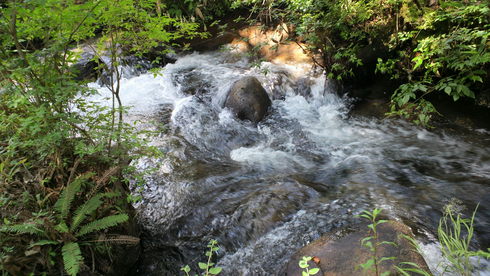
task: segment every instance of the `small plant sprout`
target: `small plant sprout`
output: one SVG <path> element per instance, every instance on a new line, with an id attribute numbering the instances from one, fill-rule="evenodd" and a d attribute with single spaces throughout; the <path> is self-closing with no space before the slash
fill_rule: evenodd
<path id="1" fill-rule="evenodd" d="M 377 226 L 387 222 L 387 220 L 379 220 L 377 216 L 381 213 L 382 209 L 375 208 L 372 212 L 367 211 L 363 211 L 359 216 L 367 219 L 371 222 L 368 226 L 371 230 L 371 235 L 361 240 L 361 245 L 369 250 L 373 254 L 366 262 L 359 265 L 364 271 L 374 271 L 376 276 L 377 275 L 383 276 L 391 274 L 389 271 L 381 272 L 379 266 L 382 262 L 397 259 L 394 257 L 386 257 L 378 258 L 378 246 L 385 244 L 394 246 L 398 246 L 394 242 L 384 241 L 379 241 Z"/>
<path id="2" fill-rule="evenodd" d="M 222 268 L 221 267 L 217 267 L 216 268 L 215 263 L 211 262 L 213 254 L 214 253 L 215 253 L 220 249 L 217 245 L 217 241 L 213 239 L 208 243 L 207 247 L 209 248 L 207 252 L 205 254 L 208 258 L 206 263 L 200 262 L 198 264 L 199 268 L 203 271 L 201 275 L 206 276 L 217 275 L 222 272 Z M 186 276 L 190 276 L 191 269 L 189 265 L 186 265 L 180 269 L 184 272 Z"/>
<path id="3" fill-rule="evenodd" d="M 303 256 L 301 260 L 299 262 L 299 267 L 303 269 L 302 272 L 302 276 L 315 275 L 319 272 L 320 269 L 318 268 L 311 268 L 310 270 L 309 266 L 310 266 L 308 262 L 312 260 L 312 257 L 308 256 Z"/>

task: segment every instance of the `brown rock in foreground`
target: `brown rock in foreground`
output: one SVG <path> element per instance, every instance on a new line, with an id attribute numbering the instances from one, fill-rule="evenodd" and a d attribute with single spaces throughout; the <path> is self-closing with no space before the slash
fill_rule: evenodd
<path id="1" fill-rule="evenodd" d="M 298 263 L 302 256 L 313 256 L 316 262 L 310 261 L 310 268 L 317 267 L 321 269 L 317 275 L 332 276 L 375 275 L 374 272 L 363 271 L 358 265 L 364 263 L 373 255 L 370 251 L 361 245 L 361 240 L 366 237 L 372 235 L 366 225 L 358 226 L 354 229 L 345 229 L 332 234 L 328 234 L 313 242 L 299 250 L 291 259 L 287 266 L 286 275 L 291 276 L 300 276 L 301 272 Z M 421 255 L 417 253 L 409 241 L 402 237 L 401 233 L 413 237 L 413 235 L 410 228 L 404 224 L 394 221 L 389 222 L 378 225 L 379 242 L 384 241 L 395 242 L 397 246 L 383 244 L 378 247 L 378 259 L 385 257 L 396 257 L 396 259 L 382 262 L 379 267 L 381 272 L 390 271 L 390 275 L 398 275 L 395 271 L 394 265 L 404 262 L 412 262 L 418 264 L 420 268 L 430 273 L 430 271 L 425 261 Z M 410 275 L 420 275 L 414 273 Z"/>

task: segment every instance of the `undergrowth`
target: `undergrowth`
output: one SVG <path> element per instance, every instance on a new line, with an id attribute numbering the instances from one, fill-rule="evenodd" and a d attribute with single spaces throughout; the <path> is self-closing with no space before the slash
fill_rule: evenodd
<path id="1" fill-rule="evenodd" d="M 470 247 L 474 233 L 474 220 L 478 206 L 474 211 L 471 218 L 465 218 L 458 212 L 453 204 L 449 204 L 444 207 L 444 213 L 441 219 L 437 230 L 438 234 L 438 240 L 441 245 L 441 250 L 444 260 L 437 266 L 443 268 L 441 276 L 448 272 L 463 276 L 468 276 L 473 274 L 475 270 L 473 258 L 483 258 L 490 259 L 490 249 L 485 250 L 472 251 Z M 384 271 L 380 270 L 379 265 L 383 262 L 397 259 L 392 256 L 387 256 L 379 257 L 378 250 L 379 246 L 383 245 L 392 246 L 399 246 L 391 241 L 380 240 L 378 234 L 377 229 L 380 224 L 386 223 L 389 221 L 377 219 L 382 210 L 375 208 L 372 212 L 364 211 L 359 216 L 369 220 L 370 224 L 368 225 L 371 235 L 361 240 L 361 245 L 369 250 L 372 254 L 370 258 L 358 266 L 364 271 L 370 271 L 378 276 L 390 275 L 391 271 Z M 408 276 L 414 274 L 428 276 L 432 274 L 422 269 L 418 264 L 411 262 L 400 262 L 393 267 L 399 274 Z M 412 237 L 402 234 L 402 238 L 406 239 L 416 252 L 420 252 L 417 241 Z"/>

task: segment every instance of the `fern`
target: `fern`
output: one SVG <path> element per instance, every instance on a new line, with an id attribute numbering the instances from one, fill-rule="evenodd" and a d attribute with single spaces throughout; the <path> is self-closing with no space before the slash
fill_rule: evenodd
<path id="1" fill-rule="evenodd" d="M 35 247 L 35 246 L 52 245 L 56 245 L 60 243 L 61 242 L 50 240 L 41 240 L 34 243 L 31 243 L 29 246 L 29 248 Z"/>
<path id="2" fill-rule="evenodd" d="M 65 269 L 68 274 L 68 275 L 73 276 L 77 275 L 80 269 L 80 267 L 83 262 L 83 257 L 79 246 L 78 243 L 72 242 L 67 242 L 62 248 L 62 255 Z"/>
<path id="3" fill-rule="evenodd" d="M 70 229 L 71 233 L 72 232 L 82 223 L 85 218 L 100 207 L 102 203 L 101 199 L 105 197 L 108 198 L 119 196 L 119 193 L 102 193 L 104 194 L 99 194 L 93 197 L 78 208 L 75 212 Z"/>
<path id="4" fill-rule="evenodd" d="M 117 214 L 119 215 L 114 215 L 105 217 L 101 219 L 94 221 L 81 227 L 79 231 L 76 235 L 76 237 L 78 237 L 91 233 L 95 231 L 100 231 L 117 225 L 121 223 L 126 222 L 129 218 L 127 214 Z"/>
<path id="5" fill-rule="evenodd" d="M 25 234 L 40 235 L 44 235 L 45 233 L 42 229 L 38 228 L 39 224 L 33 223 L 22 223 L 24 224 L 9 225 L 5 225 L 0 228 L 0 232 L 3 232 L 17 234 Z"/>
<path id="6" fill-rule="evenodd" d="M 66 218 L 71 207 L 71 204 L 76 194 L 80 191 L 82 183 L 87 179 L 93 176 L 93 173 L 87 173 L 80 176 L 72 182 L 68 184 L 69 185 L 65 188 L 60 197 L 56 203 L 54 207 L 60 214 L 62 218 Z"/>
<path id="7" fill-rule="evenodd" d="M 135 245 L 140 243 L 140 238 L 132 236 L 126 235 L 108 235 L 108 236 L 100 238 L 99 239 L 90 241 L 91 242 L 101 242 L 118 244 Z"/>
<path id="8" fill-rule="evenodd" d="M 101 198 L 104 196 L 101 194 L 99 194 L 86 202 L 76 210 L 73 219 L 70 229 L 73 232 L 80 224 L 85 218 L 85 217 L 93 212 L 98 208 L 99 208 L 102 203 Z"/>

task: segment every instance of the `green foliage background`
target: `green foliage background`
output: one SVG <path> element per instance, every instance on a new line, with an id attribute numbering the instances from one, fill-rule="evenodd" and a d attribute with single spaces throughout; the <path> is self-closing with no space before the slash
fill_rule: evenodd
<path id="1" fill-rule="evenodd" d="M 387 75 L 401 84 L 397 91 L 385 91 L 392 95 L 391 111 L 388 115 L 402 116 L 419 124 L 427 126 L 432 116 L 437 112 L 429 100 L 431 93 L 445 93 L 456 101 L 462 98 L 472 98 L 484 88 L 489 76 L 490 48 L 489 36 L 490 32 L 490 0 L 475 0 L 461 1 L 447 0 L 422 2 L 417 0 L 368 0 L 364 1 L 346 0 L 337 1 L 329 0 L 282 0 L 278 1 L 236 0 L 234 6 L 249 6 L 261 22 L 282 22 L 295 26 L 294 34 L 299 39 L 309 44 L 311 53 L 320 54 L 323 58 L 322 64 L 329 78 L 349 80 L 360 67 L 364 66 L 362 56 L 366 49 L 375 48 L 383 48 L 383 56 L 378 57 L 377 73 Z"/>
<path id="2" fill-rule="evenodd" d="M 444 0 L 423 2 L 416 0 L 194 0 L 8 0 L 0 4 L 0 207 L 5 211 L 1 213 L 0 254 L 0 270 L 14 274 L 20 271 L 36 274 L 64 270 L 73 275 L 89 266 L 81 265 L 92 246 L 83 244 L 76 232 L 80 224 L 92 225 L 91 235 L 113 231 L 112 226 L 124 231 L 121 219 L 99 226 L 100 219 L 130 213 L 130 207 L 123 198 L 104 196 L 114 192 L 127 193 L 125 171 L 135 171 L 129 165 L 130 160 L 142 155 L 155 154 L 155 149 L 147 147 L 142 135 L 124 120 L 125 108 L 120 96 L 121 62 L 122 55 L 143 55 L 156 49 L 162 53 L 179 46 L 176 41 L 196 37 L 206 37 L 204 30 L 240 10 L 251 23 L 262 23 L 265 27 L 284 23 L 295 28 L 288 30 L 292 38 L 306 43 L 312 56 L 321 56 L 320 63 L 329 78 L 347 81 L 364 65 L 363 52 L 376 46 L 384 51 L 377 59 L 375 73 L 387 75 L 401 85 L 391 92 L 391 110 L 388 115 L 404 117 L 425 126 L 437 112 L 430 100 L 433 94 L 444 94 L 457 101 L 463 98 L 475 98 L 488 84 L 490 56 L 490 0 Z M 104 107 L 86 100 L 95 92 L 78 80 L 72 66 L 80 57 L 72 48 L 91 40 L 97 40 L 92 46 L 96 62 L 102 56 L 110 57 L 110 64 L 99 64 L 111 77 L 107 88 L 112 92 L 111 107 Z M 77 183 L 81 185 L 63 206 L 59 206 L 71 187 Z M 31 244 L 41 234 L 50 238 L 36 245 L 40 250 L 32 253 Z M 38 226 L 47 221 L 54 227 L 45 229 Z M 71 209 L 78 210 L 71 219 L 67 212 Z"/>

